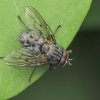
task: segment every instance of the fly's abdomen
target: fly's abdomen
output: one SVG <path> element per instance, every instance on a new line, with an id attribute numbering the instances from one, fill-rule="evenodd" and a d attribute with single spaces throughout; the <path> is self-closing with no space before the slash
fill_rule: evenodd
<path id="1" fill-rule="evenodd" d="M 27 32 L 23 32 L 20 36 L 20 42 L 22 43 L 23 47 L 27 48 L 28 49 L 34 53 L 32 54 L 39 54 L 40 52 L 40 48 L 42 44 L 43 46 L 44 42 L 44 41 L 41 35 L 35 34 L 33 30 L 32 32 L 28 32 L 27 34 Z"/>
<path id="2" fill-rule="evenodd" d="M 49 44 L 44 44 L 42 47 L 42 53 L 46 56 L 48 63 L 53 64 L 58 64 L 62 56 L 62 54 L 63 50 L 56 45 L 52 44 L 48 45 Z"/>
<path id="3" fill-rule="evenodd" d="M 45 42 L 44 41 L 42 37 L 43 36 L 38 35 L 33 32 L 29 32 L 27 33 L 28 32 L 23 32 L 20 36 L 20 41 L 24 47 L 29 47 L 33 46 L 34 48 L 35 44 L 40 46 L 41 45 Z"/>

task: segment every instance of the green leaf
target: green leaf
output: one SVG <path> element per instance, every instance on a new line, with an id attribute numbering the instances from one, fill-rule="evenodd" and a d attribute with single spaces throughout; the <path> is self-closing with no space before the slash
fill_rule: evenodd
<path id="1" fill-rule="evenodd" d="M 24 14 L 24 8 L 27 6 L 31 6 L 38 10 L 48 24 L 51 28 L 54 31 L 58 25 L 58 24 L 62 24 L 61 28 L 59 29 L 55 35 L 58 45 L 60 45 L 65 49 L 67 48 L 73 39 L 84 19 L 90 7 L 92 0 L 48 0 L 50 1 L 42 0 L 9 0 L 7 1 L 1 0 L 0 7 L 0 24 L 1 22 L 0 29 L 0 56 L 4 56 L 16 50 L 18 50 L 21 48 L 21 44 L 19 41 L 19 34 L 20 36 L 21 32 L 26 31 L 25 27 L 22 24 L 18 19 L 16 15 L 19 14 L 22 18 L 24 22 L 28 25 L 26 22 Z M 12 97 L 16 95 L 21 92 L 31 84 L 28 84 L 28 79 L 30 75 L 30 74 L 34 68 L 32 67 L 19 67 L 17 68 L 6 65 L 2 58 L 1 60 L 0 58 L 0 100 L 4 100 Z M 31 82 L 34 82 L 47 71 L 48 67 L 47 65 L 44 65 L 37 68 L 33 75 Z"/>

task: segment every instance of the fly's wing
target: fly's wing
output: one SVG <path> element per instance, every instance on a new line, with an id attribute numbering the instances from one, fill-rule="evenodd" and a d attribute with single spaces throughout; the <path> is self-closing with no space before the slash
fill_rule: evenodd
<path id="1" fill-rule="evenodd" d="M 40 31 L 41 32 L 43 37 L 47 39 L 47 40 L 52 42 L 52 43 L 56 44 L 56 41 L 53 33 L 50 28 L 44 20 L 37 10 L 31 7 L 26 7 L 25 9 L 25 13 L 26 19 L 29 25 L 30 25 L 30 29 Z"/>
<path id="2" fill-rule="evenodd" d="M 11 66 L 36 66 L 41 65 L 47 63 L 46 59 L 41 59 L 43 58 L 39 57 L 41 55 L 34 55 L 36 54 L 33 55 L 31 51 L 25 48 L 23 48 L 18 51 L 12 52 L 12 53 L 5 56 L 4 59 L 5 63 Z"/>

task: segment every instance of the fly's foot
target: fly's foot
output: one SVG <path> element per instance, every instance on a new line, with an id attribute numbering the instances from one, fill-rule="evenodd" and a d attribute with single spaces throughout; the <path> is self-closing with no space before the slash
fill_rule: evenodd
<path id="1" fill-rule="evenodd" d="M 72 53 L 72 50 L 68 50 L 68 53 Z"/>

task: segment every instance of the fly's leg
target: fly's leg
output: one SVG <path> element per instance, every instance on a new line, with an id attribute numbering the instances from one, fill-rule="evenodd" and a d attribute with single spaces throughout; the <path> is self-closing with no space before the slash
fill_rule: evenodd
<path id="1" fill-rule="evenodd" d="M 54 35 L 56 33 L 61 26 L 63 24 L 59 24 L 55 31 L 54 30 Z"/>
<path id="2" fill-rule="evenodd" d="M 0 57 L 0 58 L 4 58 L 5 57 Z"/>
<path id="3" fill-rule="evenodd" d="M 49 68 L 49 72 L 51 72 L 51 70 L 52 66 L 50 64 Z"/>
<path id="4" fill-rule="evenodd" d="M 51 64 L 49 64 L 49 70 L 51 73 L 51 68 L 56 69 L 56 67 L 55 67 Z"/>
<path id="5" fill-rule="evenodd" d="M 60 23 L 54 32 L 53 35 L 50 35 L 50 38 L 52 38 L 54 42 L 54 44 L 56 44 L 56 40 L 54 36 L 54 35 L 58 30 L 61 26 L 61 25 Z"/>
<path id="6" fill-rule="evenodd" d="M 35 67 L 31 73 L 29 79 L 29 83 L 31 83 L 31 79 L 34 72 L 38 66 L 35 66 Z"/>
<path id="7" fill-rule="evenodd" d="M 18 18 L 23 24 L 26 28 L 26 29 L 30 31 L 30 30 L 27 26 L 23 21 L 20 16 L 19 14 L 18 17 Z"/>

